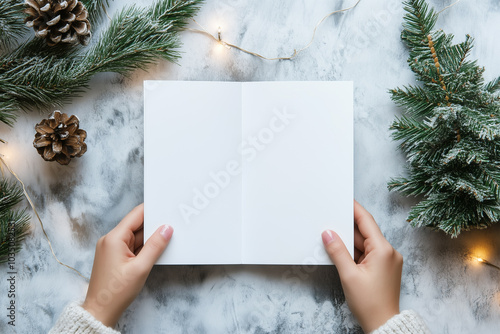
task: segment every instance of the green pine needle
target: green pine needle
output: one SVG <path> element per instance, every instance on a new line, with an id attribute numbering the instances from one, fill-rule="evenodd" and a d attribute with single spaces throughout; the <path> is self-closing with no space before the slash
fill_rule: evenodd
<path id="1" fill-rule="evenodd" d="M 109 6 L 109 1 L 107 0 L 80 0 L 85 6 L 88 12 L 88 16 L 90 21 L 92 25 L 96 23 L 97 23 L 97 21 L 103 17 L 105 12 L 105 8 Z"/>
<path id="2" fill-rule="evenodd" d="M 22 190 L 18 186 L 1 178 L 0 183 L 0 263 L 8 262 L 11 255 L 18 252 L 21 248 L 22 242 L 26 236 L 29 229 L 29 222 L 30 218 L 25 210 L 16 210 L 15 206 L 22 200 L 23 196 Z"/>
<path id="3" fill-rule="evenodd" d="M 408 156 L 407 176 L 392 179 L 388 185 L 389 189 L 398 191 L 407 196 L 422 196 L 422 200 L 411 209 L 408 219 L 413 226 L 425 226 L 441 230 L 455 238 L 462 232 L 476 228 L 484 228 L 500 220 L 500 99 L 497 92 L 500 87 L 500 77 L 485 85 L 483 77 L 484 69 L 468 59 L 474 40 L 467 35 L 464 42 L 452 45 L 453 36 L 434 29 L 438 15 L 424 0 L 410 0 L 404 2 L 406 12 L 401 37 L 409 50 L 408 63 L 420 85 L 397 88 L 390 91 L 392 100 L 405 111 L 405 115 L 395 121 L 390 128 L 393 138 L 400 142 L 400 149 Z"/>
<path id="4" fill-rule="evenodd" d="M 25 27 L 24 24 L 24 15 L 22 11 L 24 7 L 23 3 L 17 0 L 2 0 L 0 4 L 0 49 L 3 53 L 6 50 L 15 43 L 16 39 L 21 35 Z"/>

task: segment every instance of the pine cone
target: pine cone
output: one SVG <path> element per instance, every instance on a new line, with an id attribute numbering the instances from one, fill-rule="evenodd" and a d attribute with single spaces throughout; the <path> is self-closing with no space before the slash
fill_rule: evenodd
<path id="1" fill-rule="evenodd" d="M 56 161 L 62 165 L 70 164 L 71 158 L 76 157 L 81 157 L 87 150 L 87 146 L 84 142 L 87 135 L 86 131 L 79 129 L 79 119 L 73 115 L 69 118 L 67 114 L 55 110 L 49 119 L 45 119 L 35 126 L 36 133 L 33 145 L 45 161 Z"/>
<path id="2" fill-rule="evenodd" d="M 81 1 L 75 0 L 25 0 L 25 5 L 28 7 L 23 11 L 28 15 L 25 20 L 26 25 L 33 28 L 37 37 L 46 39 L 48 45 L 52 46 L 61 43 L 75 44 L 79 43 L 86 46 L 91 36 L 91 26 L 87 18 L 88 14 L 87 9 Z"/>

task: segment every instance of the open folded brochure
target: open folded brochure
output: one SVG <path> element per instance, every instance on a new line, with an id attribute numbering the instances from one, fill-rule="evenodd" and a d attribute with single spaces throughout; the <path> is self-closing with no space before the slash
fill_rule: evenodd
<path id="1" fill-rule="evenodd" d="M 353 103 L 352 82 L 218 82 L 144 81 L 144 123 L 145 241 L 161 224 L 173 225 L 174 234 L 168 247 L 156 264 L 332 264 L 322 245 L 321 232 L 326 229 L 333 229 L 341 236 L 352 255 L 353 249 Z"/>

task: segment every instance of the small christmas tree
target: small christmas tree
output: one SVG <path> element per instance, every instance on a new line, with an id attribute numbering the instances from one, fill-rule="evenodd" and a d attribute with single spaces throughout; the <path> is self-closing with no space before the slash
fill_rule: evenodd
<path id="1" fill-rule="evenodd" d="M 23 195 L 21 190 L 17 185 L 13 184 L 2 178 L 0 181 L 0 263 L 12 262 L 13 254 L 19 251 L 21 247 L 21 241 L 24 239 L 29 228 L 29 215 L 23 210 L 17 210 L 14 208 L 22 199 Z"/>
<path id="2" fill-rule="evenodd" d="M 405 115 L 395 121 L 391 127 L 393 138 L 401 142 L 400 147 L 408 157 L 408 176 L 392 179 L 389 184 L 389 189 L 398 191 L 409 196 L 422 196 L 421 201 L 411 209 L 408 220 L 414 226 L 426 226 L 441 230 L 456 238 L 460 232 L 476 228 L 484 228 L 500 220 L 500 124 L 499 120 L 500 100 L 498 93 L 500 86 L 500 78 L 485 85 L 483 77 L 484 68 L 478 66 L 476 61 L 466 60 L 473 45 L 473 39 L 467 35 L 465 41 L 456 45 L 452 44 L 453 36 L 440 30 L 433 30 L 439 15 L 422 0 L 410 0 L 404 2 L 406 12 L 401 38 L 409 49 L 409 66 L 421 84 L 405 86 L 391 91 L 393 101 L 404 109 Z"/>

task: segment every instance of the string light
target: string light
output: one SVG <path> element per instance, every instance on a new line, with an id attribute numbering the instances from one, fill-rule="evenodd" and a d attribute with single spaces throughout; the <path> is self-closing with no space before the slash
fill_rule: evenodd
<path id="1" fill-rule="evenodd" d="M 339 10 L 331 12 L 322 18 L 315 26 L 312 35 L 311 40 L 305 46 L 300 49 L 294 49 L 292 55 L 287 57 L 266 57 L 256 52 L 245 49 L 239 46 L 232 43 L 226 41 L 222 39 L 222 33 L 220 25 L 215 36 L 209 32 L 200 24 L 194 19 L 191 20 L 201 29 L 184 28 L 183 30 L 202 34 L 206 36 L 228 49 L 234 48 L 240 51 L 265 60 L 291 60 L 295 58 L 302 52 L 311 46 L 315 38 L 316 32 L 321 23 L 329 17 L 334 14 L 343 12 L 348 11 L 354 8 L 358 5 L 361 0 L 358 0 L 353 6 Z M 436 14 L 439 14 L 448 9 L 454 6 L 462 0 L 458 0 L 453 3 L 445 7 Z"/>
<path id="2" fill-rule="evenodd" d="M 311 46 L 315 38 L 316 32 L 321 23 L 329 17 L 334 14 L 351 10 L 357 6 L 361 0 L 358 0 L 353 6 L 339 10 L 331 12 L 322 18 L 315 26 L 312 35 L 311 39 L 308 44 L 300 49 L 294 49 L 292 55 L 287 57 L 271 57 L 273 58 L 266 57 L 256 52 L 248 50 L 236 45 L 223 40 L 221 36 L 221 30 L 220 25 L 217 31 L 217 35 L 215 36 L 210 33 L 194 19 L 192 19 L 199 27 L 201 29 L 184 28 L 184 30 L 202 34 L 212 39 L 216 42 L 226 47 L 227 49 L 234 48 L 243 52 L 262 59 L 267 60 L 291 60 L 295 58 L 302 52 Z"/>
<path id="3" fill-rule="evenodd" d="M 493 268 L 495 268 L 495 269 L 500 271 L 500 267 L 495 265 L 484 259 L 479 257 L 477 257 L 476 260 L 478 262 L 485 265 L 489 266 Z"/>
<path id="4" fill-rule="evenodd" d="M 223 46 L 228 49 L 230 49 L 230 46 L 225 42 L 221 39 L 221 28 L 219 25 L 217 33 L 217 37 L 219 44 Z"/>

